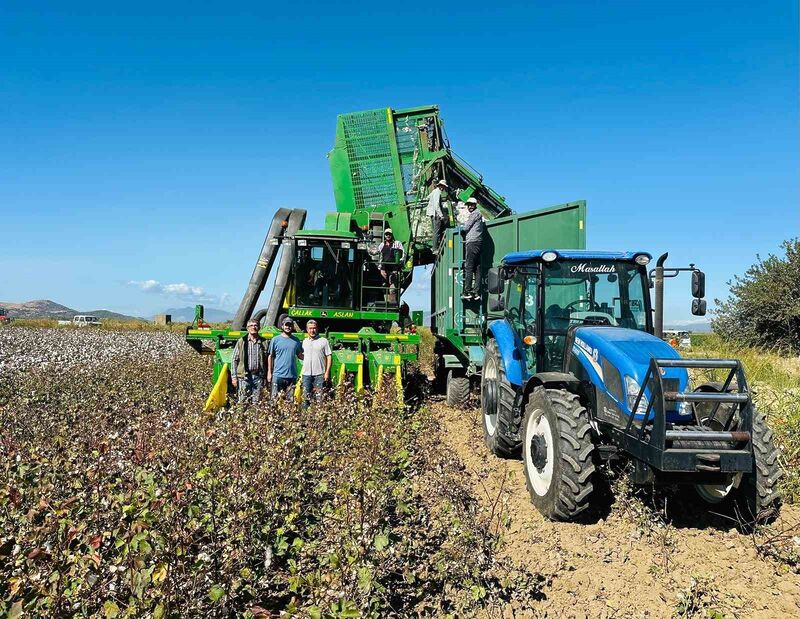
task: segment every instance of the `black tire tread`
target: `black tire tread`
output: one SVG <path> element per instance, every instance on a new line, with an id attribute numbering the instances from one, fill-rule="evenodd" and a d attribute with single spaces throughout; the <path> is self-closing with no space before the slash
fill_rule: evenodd
<path id="1" fill-rule="evenodd" d="M 484 420 L 482 419 L 485 442 L 491 453 L 502 458 L 514 458 L 518 456 L 522 442 L 513 439 L 510 435 L 512 431 L 511 425 L 514 418 L 514 406 L 516 399 L 516 392 L 506 377 L 504 365 L 497 349 L 497 345 L 495 339 L 490 339 L 486 344 L 485 355 L 493 355 L 497 356 L 498 388 L 498 410 L 496 428 L 494 436 L 489 435 Z"/>
<path id="2" fill-rule="evenodd" d="M 546 389 L 546 395 L 552 410 L 555 414 L 558 421 L 559 443 L 563 465 L 560 469 L 560 478 L 554 478 L 552 483 L 558 484 L 557 496 L 551 512 L 543 514 L 550 519 L 564 522 L 573 520 L 589 507 L 591 495 L 594 489 L 592 478 L 596 470 L 593 461 L 594 444 L 592 442 L 591 428 L 588 410 L 581 404 L 578 395 L 562 389 Z M 536 494 L 526 475 L 526 484 L 532 497 Z"/>
<path id="3" fill-rule="evenodd" d="M 755 463 L 754 473 L 746 476 L 744 482 L 747 505 L 743 506 L 749 511 L 746 516 L 754 518 L 759 523 L 769 522 L 777 518 L 781 503 L 781 494 L 778 484 L 782 474 L 778 461 L 778 449 L 774 443 L 772 430 L 767 427 L 765 414 L 755 412 L 753 419 L 752 443 Z"/>
<path id="4" fill-rule="evenodd" d="M 470 383 L 469 378 L 462 376 L 457 376 L 450 374 L 447 379 L 446 392 L 446 402 L 449 406 L 457 408 L 464 408 L 468 405 L 470 393 Z"/>

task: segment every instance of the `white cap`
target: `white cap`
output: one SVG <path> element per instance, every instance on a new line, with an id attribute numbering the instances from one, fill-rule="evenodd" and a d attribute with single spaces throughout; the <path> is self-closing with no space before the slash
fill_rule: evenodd
<path id="1" fill-rule="evenodd" d="M 439 180 L 437 184 L 446 187 L 448 187 L 447 183 L 442 179 L 443 180 Z"/>
<path id="2" fill-rule="evenodd" d="M 471 197 L 466 200 L 466 204 L 476 204 L 477 206 L 477 200 L 473 197 Z"/>
<path id="3" fill-rule="evenodd" d="M 384 236 L 387 233 L 393 234 L 393 232 L 391 228 L 386 228 L 384 231 Z"/>

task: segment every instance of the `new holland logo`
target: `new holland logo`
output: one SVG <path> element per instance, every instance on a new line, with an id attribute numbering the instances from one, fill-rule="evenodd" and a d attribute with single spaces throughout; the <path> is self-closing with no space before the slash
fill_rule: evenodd
<path id="1" fill-rule="evenodd" d="M 581 263 L 570 267 L 570 273 L 615 273 L 616 271 L 615 265 L 611 264 L 601 265 L 589 265 L 585 263 Z"/>

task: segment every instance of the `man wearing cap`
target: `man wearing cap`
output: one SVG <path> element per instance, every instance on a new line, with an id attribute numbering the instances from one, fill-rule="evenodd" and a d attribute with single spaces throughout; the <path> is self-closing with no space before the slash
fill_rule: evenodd
<path id="1" fill-rule="evenodd" d="M 432 228 L 433 246 L 434 251 L 438 251 L 439 245 L 444 232 L 447 226 L 447 218 L 446 210 L 442 202 L 442 194 L 447 191 L 448 185 L 442 178 L 428 196 L 428 204 L 426 210 L 426 215 L 431 217 Z"/>
<path id="2" fill-rule="evenodd" d="M 383 241 L 368 249 L 369 253 L 373 255 L 379 256 L 380 264 L 380 273 L 386 286 L 390 285 L 389 274 L 398 269 L 404 258 L 404 249 L 402 244 L 394 238 L 392 228 L 385 228 Z"/>
<path id="3" fill-rule="evenodd" d="M 294 326 L 293 318 L 286 316 L 281 323 L 281 334 L 273 338 L 269 348 L 268 363 L 268 379 L 272 384 L 272 397 L 282 396 L 290 399 L 297 380 L 296 358 L 303 359 L 302 344 L 293 336 Z"/>
<path id="4" fill-rule="evenodd" d="M 480 273 L 479 268 L 483 237 L 485 230 L 483 218 L 477 208 L 477 200 L 471 196 L 466 202 L 468 214 L 465 222 L 462 227 L 465 242 L 464 257 L 464 283 L 461 298 L 465 300 L 477 300 L 481 298 L 476 291 L 480 281 Z"/>
<path id="5" fill-rule="evenodd" d="M 230 365 L 231 369 L 231 381 L 237 392 L 239 403 L 249 402 L 256 404 L 260 399 L 267 371 L 267 342 L 258 332 L 259 322 L 251 318 L 247 323 L 247 335 L 239 339 L 235 345 Z"/>
<path id="6" fill-rule="evenodd" d="M 318 334 L 318 325 L 315 319 L 309 319 L 306 324 L 307 337 L 302 341 L 303 356 L 304 360 L 301 379 L 304 398 L 304 406 L 309 407 L 313 395 L 319 397 L 330 378 L 330 372 L 332 361 L 332 352 L 328 340 Z"/>

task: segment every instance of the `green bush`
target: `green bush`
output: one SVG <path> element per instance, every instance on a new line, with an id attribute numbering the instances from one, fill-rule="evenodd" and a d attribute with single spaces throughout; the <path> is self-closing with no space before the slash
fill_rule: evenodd
<path id="1" fill-rule="evenodd" d="M 730 297 L 725 300 L 716 299 L 717 308 L 712 323 L 712 328 L 717 334 L 743 345 L 776 348 L 794 354 L 800 353 L 800 257 L 800 238 L 784 241 L 785 258 L 770 255 L 765 259 L 757 258 L 757 262 L 748 269 L 743 276 L 736 276 L 730 283 Z"/>
<path id="2" fill-rule="evenodd" d="M 272 616 L 280 612 L 311 617 L 463 615 L 516 596 L 529 600 L 539 586 L 533 578 L 495 560 L 496 540 L 464 483 L 461 463 L 441 448 L 436 421 L 427 410 L 407 411 L 351 394 L 301 412 L 292 406 L 236 408 L 211 416 L 200 412 L 210 373 L 206 358 L 190 355 L 167 364 L 151 365 L 129 362 L 62 378 L 30 372 L 0 386 L 0 566 L 0 615 L 27 612 L 28 616 L 183 617 Z"/>

